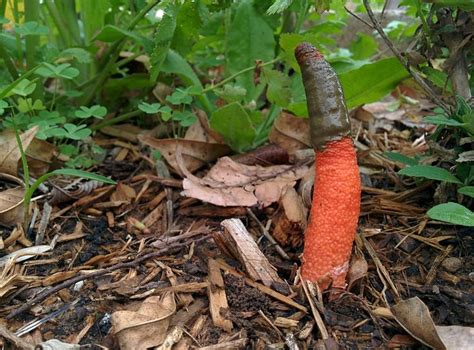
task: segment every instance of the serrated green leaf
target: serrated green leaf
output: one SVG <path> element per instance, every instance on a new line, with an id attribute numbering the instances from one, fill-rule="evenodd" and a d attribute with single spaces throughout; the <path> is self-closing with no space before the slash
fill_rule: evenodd
<path id="1" fill-rule="evenodd" d="M 269 15 L 278 14 L 283 12 L 284 11 L 292 4 L 293 0 L 275 0 L 272 5 L 268 8 L 267 13 Z"/>
<path id="2" fill-rule="evenodd" d="M 384 156 L 393 161 L 405 164 L 411 166 L 417 165 L 418 163 L 418 161 L 416 159 L 409 157 L 406 156 L 396 152 L 384 152 Z"/>
<path id="3" fill-rule="evenodd" d="M 424 122 L 436 125 L 461 126 L 465 125 L 454 119 L 450 119 L 443 115 L 435 115 L 433 116 L 428 116 L 424 118 Z"/>
<path id="4" fill-rule="evenodd" d="M 240 86 L 236 85 L 229 84 L 225 84 L 223 88 L 221 89 L 216 89 L 214 90 L 215 94 L 223 99 L 227 102 L 229 103 L 242 101 L 245 96 L 247 92 L 246 89 Z"/>
<path id="5" fill-rule="evenodd" d="M 163 10 L 163 15 L 156 29 L 154 40 L 154 47 L 150 59 L 151 68 L 150 70 L 151 80 L 156 81 L 160 72 L 161 72 L 163 63 L 167 57 L 176 28 L 176 14 L 177 8 L 175 4 L 169 3 Z"/>
<path id="6" fill-rule="evenodd" d="M 61 175 L 79 177 L 86 179 L 94 180 L 109 184 L 115 184 L 117 183 L 113 180 L 108 178 L 101 175 L 95 174 L 93 173 L 80 170 L 72 169 L 58 169 L 51 172 L 57 175 Z"/>
<path id="7" fill-rule="evenodd" d="M 223 136 L 229 146 L 236 151 L 241 152 L 245 151 L 251 148 L 256 135 L 255 129 L 249 116 L 239 103 L 235 102 L 224 106 L 212 113 L 210 120 L 210 126 L 216 131 Z"/>
<path id="8" fill-rule="evenodd" d="M 243 0 L 239 4 L 236 10 L 235 16 L 229 28 L 226 38 L 226 57 L 229 69 L 229 73 L 234 74 L 246 68 L 253 66 L 257 60 L 268 61 L 274 57 L 275 43 L 272 29 L 262 16 L 256 10 L 250 0 Z M 244 87 L 248 93 L 247 99 L 250 100 L 254 99 L 256 90 L 253 79 L 253 72 L 251 71 L 240 75 L 236 80 L 239 85 Z"/>
<path id="9" fill-rule="evenodd" d="M 474 213 L 464 206 L 457 203 L 451 202 L 439 204 L 428 210 L 427 215 L 432 219 L 446 222 L 458 225 L 466 226 L 470 227 L 474 227 Z"/>
<path id="10" fill-rule="evenodd" d="M 200 30 L 203 24 L 200 8 L 203 5 L 198 1 L 185 1 L 178 9 L 176 21 L 176 26 L 171 46 L 175 50 L 185 57 L 191 50 L 196 41 L 199 39 L 200 34 Z"/>
<path id="11" fill-rule="evenodd" d="M 398 174 L 415 177 L 419 177 L 434 180 L 447 182 L 452 183 L 463 184 L 458 178 L 453 175 L 447 170 L 439 167 L 427 165 L 413 165 L 415 166 L 410 166 L 400 170 Z"/>
<path id="12" fill-rule="evenodd" d="M 463 194 L 472 198 L 474 198 L 474 186 L 465 186 L 458 189 L 458 193 L 459 193 Z"/>
<path id="13" fill-rule="evenodd" d="M 267 98 L 270 102 L 275 104 L 285 109 L 289 105 L 291 98 L 291 81 L 288 75 L 276 70 L 265 69 L 263 70 L 266 82 L 268 84 L 267 89 Z"/>

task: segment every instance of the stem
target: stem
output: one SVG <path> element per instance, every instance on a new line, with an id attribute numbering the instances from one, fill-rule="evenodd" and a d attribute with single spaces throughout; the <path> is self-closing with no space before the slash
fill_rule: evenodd
<path id="1" fill-rule="evenodd" d="M 257 67 L 264 67 L 273 64 L 279 60 L 279 57 L 261 64 L 253 65 L 255 66 L 248 67 L 224 79 L 218 83 L 214 85 L 210 86 L 206 88 L 201 91 L 202 93 L 206 93 L 212 91 L 217 88 L 224 85 L 229 82 L 233 80 L 237 77 L 245 73 L 253 70 Z"/>
<path id="2" fill-rule="evenodd" d="M 36 65 L 36 58 L 37 48 L 39 48 L 40 40 L 39 35 L 25 35 L 26 61 L 28 70 Z M 24 4 L 25 8 L 25 22 L 34 21 L 39 23 L 39 17 L 40 9 L 39 0 L 25 0 Z M 42 84 L 37 84 L 32 96 L 33 99 L 42 99 L 44 94 Z"/>

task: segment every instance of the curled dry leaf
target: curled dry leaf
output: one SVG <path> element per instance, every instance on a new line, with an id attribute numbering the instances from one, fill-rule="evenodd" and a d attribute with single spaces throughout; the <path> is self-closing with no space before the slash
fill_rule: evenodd
<path id="1" fill-rule="evenodd" d="M 39 245 L 30 247 L 20 249 L 1 258 L 0 259 L 0 267 L 5 265 L 12 260 L 16 262 L 20 262 L 29 259 L 33 257 L 44 253 L 52 249 L 50 245 Z"/>
<path id="2" fill-rule="evenodd" d="M 176 161 L 176 154 L 178 147 L 182 154 L 184 162 L 187 169 L 192 172 L 204 166 L 222 156 L 228 154 L 231 150 L 227 145 L 200 141 L 195 141 L 183 139 L 157 139 L 147 135 L 140 135 L 139 139 L 141 143 L 157 150 L 161 153 L 168 163 L 178 174 L 183 175 Z"/>
<path id="3" fill-rule="evenodd" d="M 2 151 L 0 155 L 0 172 L 1 172 L 17 176 L 18 171 L 18 162 L 21 157 L 21 153 L 16 140 L 15 133 L 9 131 L 5 131 L 0 134 L 0 148 Z M 27 131 L 20 135 L 21 142 L 24 150 L 26 150 L 32 141 L 38 129 L 37 125 Z"/>
<path id="4" fill-rule="evenodd" d="M 17 222 L 21 222 L 23 213 L 23 200 L 25 192 L 23 182 L 18 178 L 14 176 L 0 173 L 0 183 L 4 183 L 6 181 L 10 183 L 15 183 L 18 185 L 0 192 L 0 223 L 7 225 L 11 225 Z"/>
<path id="5" fill-rule="evenodd" d="M 424 304 L 422 300 L 417 297 L 414 297 L 409 299 L 400 301 L 400 302 L 390 308 L 391 311 L 398 323 L 412 336 L 424 344 L 438 350 L 445 350 L 447 349 L 440 337 L 436 329 L 436 327 L 431 317 L 428 307 Z"/>
<path id="6" fill-rule="evenodd" d="M 359 256 L 354 256 L 351 261 L 347 276 L 348 284 L 348 288 L 350 289 L 353 283 L 360 279 L 365 277 L 366 275 L 367 277 L 368 268 L 368 264 L 363 255 Z"/>
<path id="7" fill-rule="evenodd" d="M 56 186 L 51 190 L 50 204 L 53 205 L 65 202 L 72 200 L 76 200 L 80 198 L 90 194 L 96 189 L 102 186 L 103 184 L 102 182 L 94 180 L 83 182 L 83 179 L 77 179 L 63 188 Z"/>
<path id="8" fill-rule="evenodd" d="M 117 311 L 112 314 L 111 321 L 113 328 L 113 332 L 117 337 L 119 344 L 121 350 L 144 349 L 159 346 L 165 340 L 171 317 L 176 311 L 175 299 L 173 294 L 169 293 L 162 296 L 152 296 L 144 300 L 140 307 L 137 311 Z"/>
<path id="9" fill-rule="evenodd" d="M 277 144 L 287 150 L 289 154 L 293 154 L 296 151 L 312 147 L 311 145 L 309 129 L 309 120 L 306 118 L 299 118 L 283 111 L 275 121 L 274 124 L 270 132 L 269 137 L 270 142 Z"/>
<path id="10" fill-rule="evenodd" d="M 264 207 L 279 200 L 281 196 L 289 187 L 293 187 L 298 179 L 302 177 L 308 169 L 307 165 L 299 165 L 295 166 L 285 165 L 279 165 L 266 167 L 258 166 L 249 166 L 235 162 L 228 157 L 223 157 L 215 164 L 204 178 L 200 179 L 191 174 L 184 168 L 182 169 L 186 176 L 183 182 L 183 195 L 221 206 L 251 206 L 258 205 Z"/>

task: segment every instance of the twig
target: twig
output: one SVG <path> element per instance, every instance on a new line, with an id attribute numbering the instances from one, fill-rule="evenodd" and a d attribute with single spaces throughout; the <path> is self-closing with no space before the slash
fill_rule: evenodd
<path id="1" fill-rule="evenodd" d="M 398 49 L 394 45 L 385 33 L 380 23 L 375 16 L 370 5 L 369 0 L 363 0 L 364 5 L 367 11 L 369 17 L 375 28 L 383 40 L 400 62 L 406 69 L 413 78 L 422 88 L 425 92 L 431 99 L 434 102 L 442 108 L 448 113 L 450 113 L 450 109 L 448 105 L 443 102 L 432 89 L 416 71 L 412 69 L 409 62 Z"/>
<path id="2" fill-rule="evenodd" d="M 367 26 L 372 29 L 376 29 L 375 28 L 372 24 L 369 23 L 361 17 L 356 14 L 350 10 L 347 6 L 344 6 L 344 8 L 346 11 L 347 12 L 356 19 L 361 22 Z"/>
<path id="3" fill-rule="evenodd" d="M 303 290 L 307 298 L 315 321 L 321 334 L 323 340 L 325 341 L 330 338 L 326 327 L 318 310 L 315 305 L 313 298 L 308 289 L 307 281 L 302 280 L 302 284 Z"/>
<path id="4" fill-rule="evenodd" d="M 8 330 L 5 326 L 0 324 L 0 336 L 4 338 L 12 343 L 17 347 L 20 349 L 25 350 L 33 350 L 34 346 L 30 344 L 21 338 L 17 336 Z"/>
<path id="5" fill-rule="evenodd" d="M 273 237 L 252 211 L 251 209 L 247 208 L 247 212 L 257 224 L 262 232 L 263 234 L 268 240 L 275 248 L 278 254 L 283 258 L 289 261 L 289 257 L 286 253 L 275 240 Z"/>
<path id="6" fill-rule="evenodd" d="M 168 246 L 151 253 L 138 257 L 134 260 L 129 262 L 121 263 L 87 274 L 75 277 L 57 285 L 42 292 L 32 299 L 28 301 L 23 305 L 9 314 L 6 318 L 8 320 L 13 318 L 19 315 L 58 291 L 71 286 L 78 282 L 107 274 L 116 270 L 133 267 L 151 258 L 156 258 L 177 248 L 189 245 L 188 241 L 172 244 Z M 194 241 L 196 242 L 209 238 L 207 235 Z"/>

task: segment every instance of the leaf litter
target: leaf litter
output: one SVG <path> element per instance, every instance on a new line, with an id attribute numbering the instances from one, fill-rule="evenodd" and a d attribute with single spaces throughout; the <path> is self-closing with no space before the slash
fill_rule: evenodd
<path id="1" fill-rule="evenodd" d="M 434 187 L 429 183 L 419 186 L 393 174 L 403 165 L 384 156 L 385 152 L 400 152 L 406 156 L 417 155 L 426 145 L 420 137 L 429 130 L 415 118 L 404 124 L 410 106 L 397 112 L 389 102 L 370 107 L 353 119 L 363 183 L 362 211 L 350 269 L 348 290 L 333 298 L 310 285 L 299 283 L 298 265 L 311 192 L 311 161 L 306 120 L 282 113 L 270 133 L 270 140 L 279 145 L 230 158 L 230 150 L 203 128 L 194 129 L 182 139 L 157 139 L 140 130 L 116 126 L 96 139 L 109 151 L 100 172 L 121 181 L 115 186 L 56 178 L 47 183 L 45 197 L 38 201 L 38 214 L 26 230 L 3 220 L 0 228 L 3 268 L 0 278 L 0 316 L 3 320 L 0 335 L 20 348 L 49 343 L 51 348 L 74 348 L 75 344 L 98 344 L 102 347 L 128 349 L 152 346 L 162 349 L 219 348 L 309 347 L 378 348 L 412 348 L 422 343 L 433 348 L 470 349 L 472 337 L 472 262 L 469 256 L 472 246 L 472 229 L 440 224 L 427 219 L 425 215 Z M 157 169 L 157 162 L 151 160 L 146 148 L 137 148 L 137 141 L 161 151 L 167 166 L 173 175 Z M 18 176 L 18 154 L 12 146 L 8 156 L 4 156 L 0 170 Z M 52 205 L 42 244 L 34 244 L 40 225 L 45 199 Z M 56 155 L 52 147 L 50 154 L 37 169 L 44 172 Z M 28 332 L 20 337 L 14 333 L 27 325 Z M 66 196 L 57 201 L 54 191 L 64 192 Z M 0 194 L 0 206 L 7 202 Z"/>

